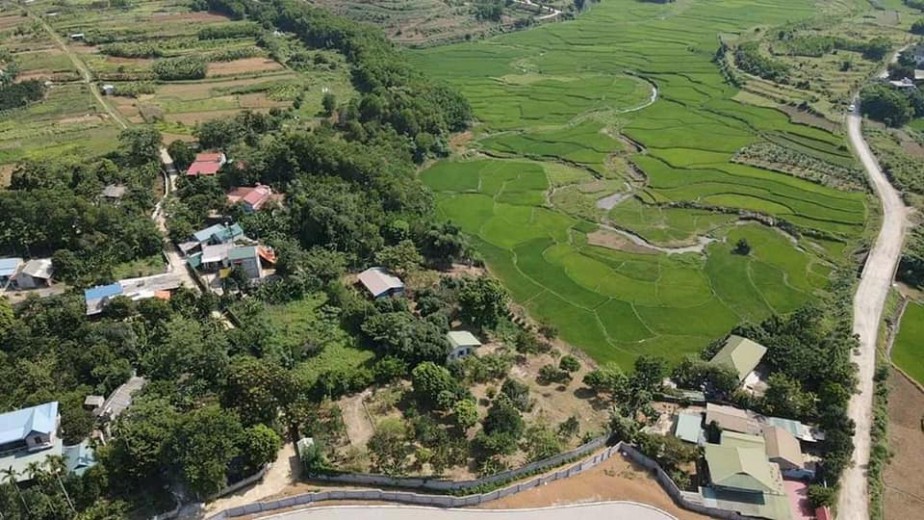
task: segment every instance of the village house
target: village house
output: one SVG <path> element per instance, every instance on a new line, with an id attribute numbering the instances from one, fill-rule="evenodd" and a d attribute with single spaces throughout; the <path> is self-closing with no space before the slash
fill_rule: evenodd
<path id="1" fill-rule="evenodd" d="M 11 468 L 15 473 L 16 482 L 29 480 L 25 470 L 33 462 L 41 463 L 50 455 L 63 455 L 63 442 L 58 436 L 60 421 L 57 402 L 50 402 L 41 405 L 0 414 L 0 468 Z"/>
<path id="2" fill-rule="evenodd" d="M 705 442 L 704 430 L 702 425 L 703 418 L 701 413 L 680 413 L 675 417 L 674 432 L 674 436 L 685 442 L 699 445 L 703 445 Z"/>
<path id="3" fill-rule="evenodd" d="M 186 260 L 192 268 L 208 272 L 219 272 L 221 278 L 229 277 L 231 269 L 237 268 L 241 269 L 249 280 L 259 280 L 266 276 L 265 270 L 276 263 L 275 253 L 271 248 L 260 245 L 236 245 L 232 243 L 221 243 L 203 246 L 201 253 L 192 255 Z"/>
<path id="4" fill-rule="evenodd" d="M 123 185 L 119 184 L 108 184 L 104 189 L 102 193 L 103 198 L 108 202 L 114 203 L 118 202 L 123 198 L 127 191 L 127 187 Z"/>
<path id="5" fill-rule="evenodd" d="M 245 237 L 243 228 L 238 224 L 215 224 L 194 233 L 188 240 L 177 245 L 183 255 L 190 256 L 198 252 L 204 252 L 205 247 L 211 245 L 229 244 Z"/>
<path id="6" fill-rule="evenodd" d="M 240 204 L 246 213 L 258 212 L 270 203 L 281 203 L 284 195 L 275 193 L 269 186 L 258 184 L 253 187 L 238 187 L 233 189 L 227 193 L 228 205 L 235 205 Z"/>
<path id="7" fill-rule="evenodd" d="M 476 349 L 483 344 L 470 332 L 462 330 L 448 332 L 446 336 L 451 348 L 450 352 L 447 356 L 447 362 L 464 358 L 474 353 Z"/>
<path id="8" fill-rule="evenodd" d="M 722 349 L 713 356 L 710 363 L 728 366 L 736 373 L 740 382 L 747 386 L 752 386 L 760 382 L 755 370 L 767 352 L 766 347 L 746 338 L 732 334 L 726 340 Z"/>
<path id="9" fill-rule="evenodd" d="M 373 267 L 361 272 L 358 276 L 358 281 L 368 292 L 374 299 L 404 294 L 405 288 L 404 284 L 399 278 L 388 273 L 382 267 Z"/>
<path id="10" fill-rule="evenodd" d="M 85 289 L 84 293 L 87 315 L 95 315 L 101 313 L 105 307 L 115 298 L 119 296 L 124 296 L 134 301 L 152 298 L 169 300 L 173 292 L 182 285 L 182 278 L 174 272 L 149 276 L 126 279 L 110 284 Z"/>
<path id="11" fill-rule="evenodd" d="M 714 423 L 722 430 L 747 434 L 752 435 L 760 435 L 762 430 L 760 424 L 747 411 L 729 406 L 720 405 L 712 403 L 707 403 L 706 408 L 705 424 L 708 426 Z"/>
<path id="12" fill-rule="evenodd" d="M 197 154 L 194 161 L 187 170 L 186 176 L 211 176 L 217 174 L 221 167 L 227 163 L 227 159 L 223 152 L 206 152 Z"/>
<path id="13" fill-rule="evenodd" d="M 814 477 L 814 470 L 807 466 L 798 440 L 785 429 L 774 426 L 764 426 L 763 431 L 763 438 L 765 442 L 767 456 L 770 461 L 775 463 L 779 466 L 784 477 L 795 479 L 804 479 Z"/>

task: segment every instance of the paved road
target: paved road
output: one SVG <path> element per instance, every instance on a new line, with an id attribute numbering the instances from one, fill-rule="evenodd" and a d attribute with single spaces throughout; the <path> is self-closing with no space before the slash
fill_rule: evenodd
<path id="1" fill-rule="evenodd" d="M 853 465 L 843 474 L 837 510 L 839 520 L 865 520 L 869 519 L 868 502 L 868 486 L 866 471 L 869 459 L 876 344 L 884 305 L 901 252 L 906 228 L 908 212 L 898 192 L 888 181 L 863 138 L 861 130 L 862 119 L 857 110 L 847 116 L 848 134 L 852 147 L 866 170 L 872 185 L 881 202 L 883 213 L 882 226 L 864 267 L 860 283 L 854 298 L 854 319 L 853 332 L 860 337 L 860 352 L 853 357 L 859 368 L 859 393 L 854 395 L 849 403 L 848 414 L 856 422 L 856 433 L 854 439 Z"/>
<path id="2" fill-rule="evenodd" d="M 413 506 L 351 506 L 313 507 L 266 517 L 280 520 L 340 520 L 344 519 L 357 520 L 601 520 L 676 520 L 676 518 L 654 507 L 630 502 L 603 502 L 591 504 L 582 504 L 536 509 L 500 510 L 465 509 L 443 509 Z"/>

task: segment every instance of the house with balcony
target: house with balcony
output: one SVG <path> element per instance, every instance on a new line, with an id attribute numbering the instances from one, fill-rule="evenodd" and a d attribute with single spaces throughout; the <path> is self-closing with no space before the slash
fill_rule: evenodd
<path id="1" fill-rule="evenodd" d="M 17 482 L 27 481 L 26 468 L 33 462 L 42 463 L 50 455 L 63 455 L 63 441 L 59 438 L 60 416 L 58 412 L 58 402 L 51 402 L 40 405 L 0 414 L 0 468 L 12 468 Z"/>

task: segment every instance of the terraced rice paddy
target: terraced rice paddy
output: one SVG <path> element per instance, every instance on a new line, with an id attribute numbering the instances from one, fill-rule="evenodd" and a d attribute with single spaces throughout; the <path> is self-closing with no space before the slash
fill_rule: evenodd
<path id="1" fill-rule="evenodd" d="M 759 320 L 773 312 L 789 312 L 824 290 L 833 264 L 839 262 L 845 245 L 862 233 L 867 215 L 865 193 L 840 191 L 786 175 L 729 162 L 737 149 L 765 139 L 836 164 L 850 164 L 852 160 L 842 138 L 817 128 L 792 123 L 783 111 L 734 102 L 737 90 L 726 84 L 711 60 L 718 45 L 717 34 L 749 31 L 753 27 L 813 16 L 813 4 L 799 0 L 781 2 L 688 0 L 664 5 L 623 0 L 599 3 L 577 20 L 471 43 L 415 52 L 411 59 L 425 71 L 458 85 L 471 100 L 479 123 L 473 145 L 491 158 L 438 163 L 421 176 L 437 193 L 440 211 L 468 233 L 492 270 L 534 317 L 557 324 L 563 339 L 586 350 L 599 361 L 614 360 L 627 365 L 639 353 L 655 353 L 674 358 L 696 351 L 743 320 Z M 651 248 L 603 247 L 598 233 L 590 246 L 586 237 L 602 223 L 626 230 L 652 243 Z M 759 223 L 736 225 L 742 216 L 756 216 L 766 222 L 780 220 L 831 238 L 817 247 Z M 598 178 L 621 176 L 626 180 L 603 185 L 609 189 L 632 189 L 631 197 L 595 215 L 592 197 L 603 198 Z M 703 234 L 714 240 L 697 252 L 666 254 L 673 247 L 701 243 Z M 733 245 L 744 237 L 752 247 L 750 256 L 732 254 Z M 649 81 L 658 87 L 658 100 L 652 104 Z"/>
<path id="2" fill-rule="evenodd" d="M 910 303 L 903 314 L 900 325 L 899 333 L 896 338 L 891 353 L 892 361 L 911 377 L 920 383 L 924 385 L 924 304 L 918 303 Z"/>

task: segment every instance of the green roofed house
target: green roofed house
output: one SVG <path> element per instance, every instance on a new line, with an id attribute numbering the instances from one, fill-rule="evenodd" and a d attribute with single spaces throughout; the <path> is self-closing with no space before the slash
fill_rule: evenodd
<path id="1" fill-rule="evenodd" d="M 732 334 L 726 341 L 721 350 L 712 358 L 710 362 L 716 364 L 722 364 L 730 367 L 737 373 L 740 382 L 745 381 L 749 375 L 753 373 L 765 354 L 767 349 L 762 345 L 746 338 Z"/>
<path id="2" fill-rule="evenodd" d="M 447 333 L 447 339 L 450 344 L 451 348 L 450 352 L 447 357 L 447 362 L 465 357 L 473 353 L 482 344 L 471 332 L 463 330 L 458 331 L 451 331 Z"/>

